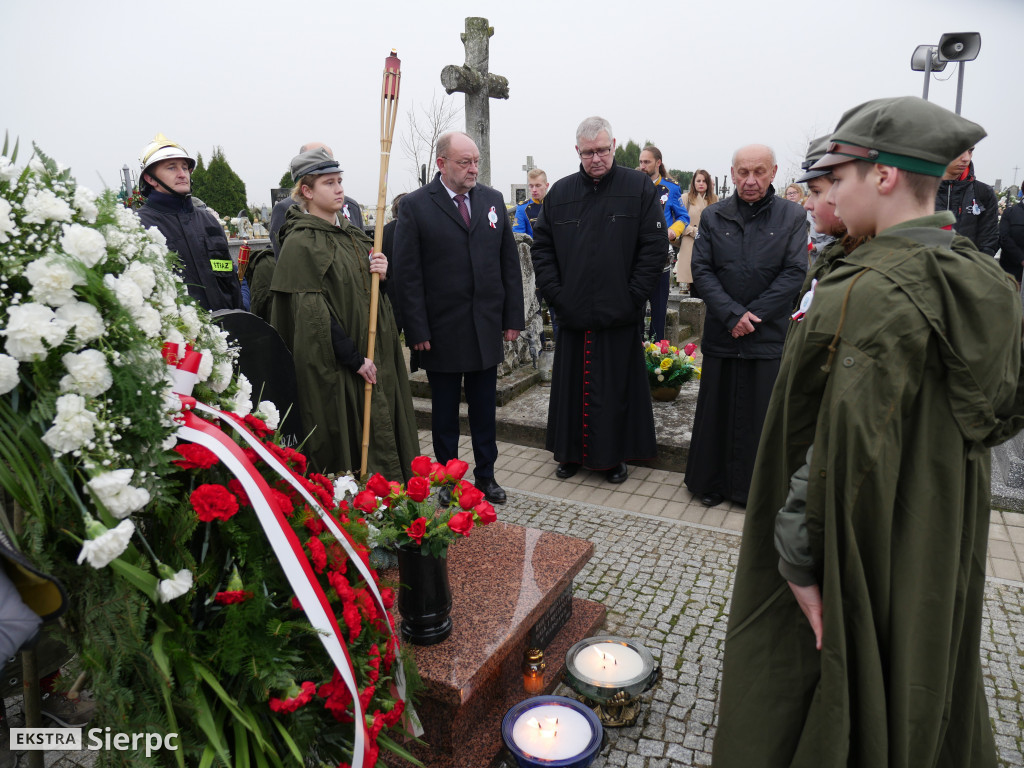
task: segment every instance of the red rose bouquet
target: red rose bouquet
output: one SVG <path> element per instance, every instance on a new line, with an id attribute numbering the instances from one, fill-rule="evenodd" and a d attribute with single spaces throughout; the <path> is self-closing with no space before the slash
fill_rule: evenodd
<path id="1" fill-rule="evenodd" d="M 329 765 L 351 762 L 354 739 L 353 698 L 332 663 L 285 575 L 258 522 L 253 498 L 214 453 L 196 443 L 181 443 L 175 448 L 186 507 L 195 517 L 185 527 L 196 554 L 188 610 L 176 610 L 168 620 L 174 636 L 203 651 L 199 661 L 179 652 L 172 655 L 175 683 L 190 690 L 207 670 L 218 683 L 218 697 L 230 701 L 223 710 L 208 696 L 217 716 L 234 723 L 232 734 L 216 744 L 201 722 L 188 732 L 191 744 L 209 743 L 201 757 L 240 758 L 247 751 L 280 754 L 280 760 L 271 764 L 297 764 L 303 759 Z M 401 653 L 391 610 L 395 591 L 382 585 L 368 561 L 368 528 L 361 512 L 353 510 L 330 478 L 306 470 L 306 456 L 278 443 L 259 413 L 240 418 L 222 414 L 218 422 L 267 484 L 261 496 L 279 512 L 293 536 L 298 560 L 307 560 L 341 632 L 363 712 L 372 767 L 381 748 L 409 758 L 400 742 L 408 735 L 400 720 L 408 705 L 398 691 L 398 679 L 417 680 L 410 655 Z M 350 545 L 335 536 L 310 502 L 310 498 L 332 518 Z M 250 430 L 254 442 L 241 440 L 239 431 L 228 427 L 232 420 Z M 371 487 L 388 494 L 393 489 L 381 478 L 373 478 Z M 271 465 L 275 460 L 288 471 L 283 475 Z"/>
<path id="2" fill-rule="evenodd" d="M 449 544 L 459 536 L 469 536 L 475 524 L 485 525 L 495 521 L 497 517 L 492 505 L 484 499 L 483 493 L 464 478 L 469 464 L 456 458 L 443 465 L 425 456 L 418 456 L 410 463 L 414 475 L 405 485 L 387 480 L 380 474 L 372 475 L 364 489 L 355 496 L 351 506 L 367 515 L 380 530 L 378 545 L 420 546 L 422 553 L 445 558 Z M 446 507 L 431 499 L 432 489 L 442 486 L 452 486 L 450 501 Z"/>

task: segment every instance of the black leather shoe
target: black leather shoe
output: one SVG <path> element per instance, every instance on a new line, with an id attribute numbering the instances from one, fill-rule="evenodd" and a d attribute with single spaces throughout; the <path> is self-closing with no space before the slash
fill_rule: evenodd
<path id="1" fill-rule="evenodd" d="M 577 463 L 565 462 L 563 463 L 559 463 L 556 469 L 556 477 L 563 479 L 567 479 L 576 475 L 581 465 Z"/>
<path id="2" fill-rule="evenodd" d="M 484 498 L 492 504 L 504 504 L 507 499 L 506 493 L 496 482 L 493 477 L 491 478 L 476 479 L 475 486 L 484 493 Z"/>
<path id="3" fill-rule="evenodd" d="M 446 507 L 450 506 L 452 491 L 451 487 L 446 485 L 441 488 L 438 492 L 437 500 L 439 505 L 442 507 Z"/>
<path id="4" fill-rule="evenodd" d="M 617 466 L 606 471 L 606 478 L 610 483 L 617 484 L 624 482 L 628 476 L 628 471 L 626 463 L 622 462 Z"/>
<path id="5" fill-rule="evenodd" d="M 713 507 L 722 503 L 724 499 L 722 495 L 714 492 L 702 495 L 700 500 L 703 505 L 709 507 Z"/>

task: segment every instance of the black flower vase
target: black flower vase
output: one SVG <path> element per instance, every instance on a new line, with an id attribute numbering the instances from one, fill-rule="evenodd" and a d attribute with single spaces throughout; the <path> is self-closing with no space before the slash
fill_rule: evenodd
<path id="1" fill-rule="evenodd" d="M 452 598 L 448 575 L 448 559 L 421 553 L 420 547 L 397 547 L 400 581 L 398 605 L 402 619 L 401 630 L 404 637 L 414 644 L 426 646 L 440 643 L 452 633 L 453 625 L 450 617 Z"/>

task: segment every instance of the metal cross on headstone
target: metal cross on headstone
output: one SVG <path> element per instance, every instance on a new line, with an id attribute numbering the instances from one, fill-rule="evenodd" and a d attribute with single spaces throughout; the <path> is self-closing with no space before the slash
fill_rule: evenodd
<path id="1" fill-rule="evenodd" d="M 478 180 L 484 184 L 490 185 L 489 130 L 489 98 L 509 99 L 508 78 L 488 73 L 489 39 L 494 33 L 494 29 L 488 25 L 487 19 L 478 17 L 466 17 L 466 32 L 461 35 L 466 54 L 466 64 L 445 66 L 441 74 L 441 83 L 448 94 L 458 91 L 465 94 L 466 133 L 475 141 L 480 152 L 480 162 L 478 170 Z"/>

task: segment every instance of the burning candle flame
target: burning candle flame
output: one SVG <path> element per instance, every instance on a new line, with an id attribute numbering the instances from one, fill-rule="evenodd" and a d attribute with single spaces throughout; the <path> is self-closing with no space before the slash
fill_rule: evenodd
<path id="1" fill-rule="evenodd" d="M 531 728 L 537 728 L 539 735 L 543 738 L 552 738 L 556 736 L 558 719 L 554 718 L 544 717 L 545 725 L 542 725 L 535 717 L 531 717 L 525 723 Z"/>
<path id="2" fill-rule="evenodd" d="M 602 662 L 602 668 L 606 668 L 609 664 L 616 665 L 617 662 L 614 656 L 610 653 L 606 653 L 595 646 L 591 646 L 601 660 Z"/>

